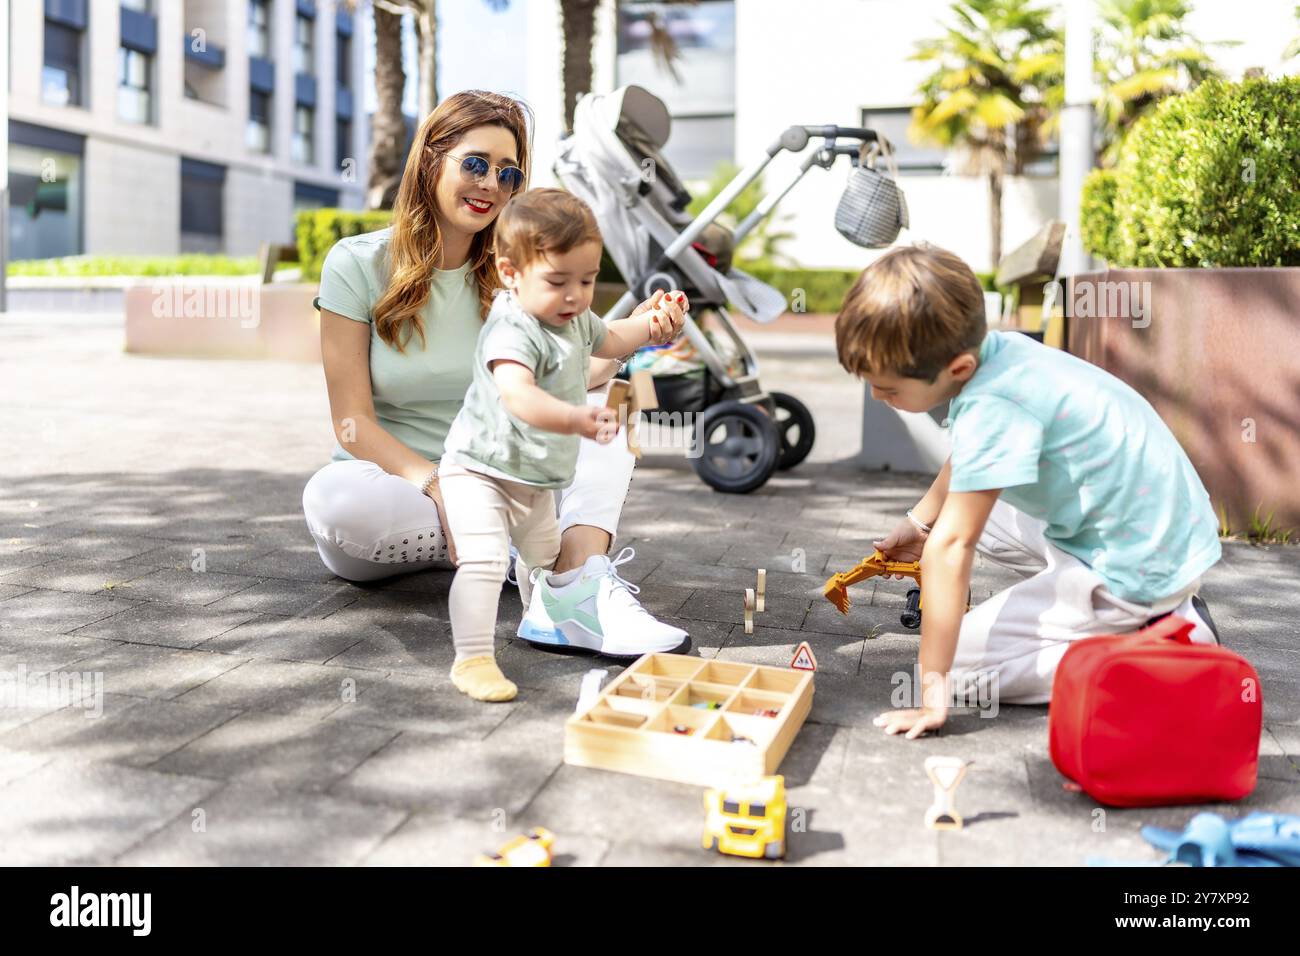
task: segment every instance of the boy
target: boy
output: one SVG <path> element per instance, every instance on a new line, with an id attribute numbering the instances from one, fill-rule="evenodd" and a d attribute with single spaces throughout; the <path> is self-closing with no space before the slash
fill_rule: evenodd
<path id="1" fill-rule="evenodd" d="M 877 547 L 893 560 L 921 560 L 924 612 L 920 648 L 921 708 L 882 713 L 874 724 L 912 739 L 943 724 L 953 692 L 968 693 L 974 682 L 995 682 L 1002 703 L 1047 703 L 1055 670 L 1072 639 L 1135 630 L 1168 611 L 1194 622 L 1193 642 L 1215 643 L 1218 635 L 1197 592 L 1202 576 L 1221 556 L 1215 517 L 1207 493 L 1182 449 L 1147 401 L 1124 383 L 1095 366 L 1015 332 L 987 331 L 982 288 L 967 264 L 949 252 L 924 246 L 893 250 L 864 271 L 848 294 L 836 322 L 836 348 L 844 368 L 869 382 L 873 397 L 903 411 L 924 412 L 950 399 L 951 455 L 925 496 Z M 975 551 L 1027 577 L 965 613 L 973 555 Z"/>

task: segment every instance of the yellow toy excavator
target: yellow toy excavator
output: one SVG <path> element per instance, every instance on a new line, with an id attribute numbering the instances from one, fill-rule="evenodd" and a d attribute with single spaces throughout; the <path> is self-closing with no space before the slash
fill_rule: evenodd
<path id="1" fill-rule="evenodd" d="M 848 571 L 835 574 L 826 583 L 823 590 L 824 596 L 842 613 L 846 614 L 850 604 L 847 587 L 877 575 L 903 575 L 915 579 L 916 587 L 907 591 L 907 604 L 900 618 L 902 625 L 911 629 L 919 628 L 921 621 L 921 571 L 919 562 L 903 562 L 889 560 L 877 549 L 873 554 Z"/>
<path id="2" fill-rule="evenodd" d="M 909 629 L 919 629 L 921 622 L 921 573 L 920 562 L 903 562 L 889 560 L 877 549 L 873 554 L 848 571 L 835 574 L 825 584 L 823 594 L 841 613 L 846 614 L 850 604 L 847 588 L 852 585 L 877 575 L 901 575 L 913 578 L 917 586 L 909 589 L 906 596 L 906 605 L 899 622 Z M 969 591 L 965 609 L 970 610 L 970 595 Z"/>

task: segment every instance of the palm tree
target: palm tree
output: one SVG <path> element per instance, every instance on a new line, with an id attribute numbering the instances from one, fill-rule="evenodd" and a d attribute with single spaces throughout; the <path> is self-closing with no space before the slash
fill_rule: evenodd
<path id="1" fill-rule="evenodd" d="M 437 0 L 373 0 L 376 41 L 375 78 L 378 102 L 374 122 L 371 146 L 367 206 L 373 209 L 389 209 L 395 197 L 405 159 L 406 124 L 401 106 L 406 77 L 402 61 L 401 42 L 402 23 L 407 14 L 413 18 L 418 50 L 417 84 L 417 117 L 420 121 L 431 112 L 438 103 L 437 78 Z M 510 0 L 484 0 L 488 5 L 498 11 L 508 6 Z"/>
<path id="2" fill-rule="evenodd" d="M 1289 43 L 1283 55 L 1283 60 L 1286 61 L 1294 58 L 1300 55 L 1300 34 Z M 1298 23 L 1300 23 L 1300 3 L 1295 7 L 1294 16 Z"/>
<path id="3" fill-rule="evenodd" d="M 593 74 L 592 57 L 596 13 L 602 0 L 560 0 L 562 34 L 564 41 L 562 76 L 565 114 L 564 125 L 566 130 L 571 130 L 577 101 L 580 95 L 591 90 Z M 680 51 L 656 9 L 646 13 L 650 29 L 650 47 L 657 60 L 674 79 L 678 79 L 674 64 L 680 56 Z M 698 0 L 664 0 L 663 6 L 695 4 Z"/>
<path id="4" fill-rule="evenodd" d="M 934 64 L 934 70 L 919 86 L 924 101 L 914 109 L 909 133 L 913 139 L 961 149 L 965 154 L 964 172 L 987 175 L 990 200 L 990 252 L 995 268 L 1001 257 L 1003 175 L 1021 173 L 1052 129 L 1063 94 L 1063 41 L 1048 8 L 1036 5 L 1037 0 L 959 0 L 949 5 L 953 21 L 944 26 L 944 36 L 919 42 L 912 59 Z"/>
<path id="5" fill-rule="evenodd" d="M 377 103 L 372 122 L 366 204 L 368 209 L 392 209 L 403 168 L 406 126 L 402 108 L 402 100 L 406 79 L 401 50 L 402 11 L 387 3 L 374 2 L 373 9 L 376 48 L 375 75 Z"/>
<path id="6" fill-rule="evenodd" d="M 1114 165 L 1121 145 L 1136 120 L 1163 98 L 1186 91 L 1208 78 L 1220 75 L 1205 45 L 1190 35 L 1183 23 L 1194 7 L 1190 0 L 1100 0 L 1098 48 L 1095 67 L 1101 90 L 1097 105 L 1104 165 Z"/>

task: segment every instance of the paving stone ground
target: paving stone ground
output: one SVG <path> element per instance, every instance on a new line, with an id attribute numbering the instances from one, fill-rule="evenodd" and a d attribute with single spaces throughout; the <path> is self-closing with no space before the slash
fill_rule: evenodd
<path id="1" fill-rule="evenodd" d="M 118 323 L 41 315 L 6 319 L 0 402 L 8 410 L 0 508 L 0 666 L 11 694 L 0 708 L 0 864 L 457 864 L 537 824 L 557 832 L 557 863 L 572 865 L 749 865 L 700 851 L 701 789 L 563 765 L 563 727 L 584 674 L 592 659 L 547 655 L 511 639 L 519 600 L 506 591 L 497 641 L 502 667 L 522 688 L 511 704 L 476 705 L 449 685 L 448 569 L 359 586 L 333 577 L 319 563 L 299 511 L 303 483 L 329 456 L 327 408 L 320 367 L 285 363 L 160 359 L 123 355 Z M 904 586 L 879 580 L 859 587 L 844 618 L 819 596 L 825 576 L 856 561 L 926 487 L 922 477 L 855 470 L 861 390 L 839 370 L 821 339 L 758 338 L 766 385 L 799 395 L 814 408 L 821 434 L 811 461 L 746 497 L 711 493 L 678 458 L 656 453 L 636 472 L 619 541 L 637 549 L 627 572 L 652 612 L 691 631 L 697 656 L 784 666 L 800 640 L 809 640 L 821 664 L 812 713 L 782 766 L 801 828 L 790 832 L 788 865 L 889 864 L 1082 864 L 1090 857 L 1155 859 L 1137 832 L 1142 823 L 1181 827 L 1198 808 L 1096 811 L 1087 796 L 1065 792 L 1047 754 L 1046 708 L 1001 706 L 996 717 L 959 714 L 938 734 L 913 743 L 883 736 L 869 721 L 889 704 L 896 673 L 911 671 L 919 638 L 898 625 Z M 1261 674 L 1265 705 L 1259 787 L 1224 813 L 1269 809 L 1300 814 L 1300 549 L 1231 544 L 1204 589 L 1227 645 L 1249 656 Z M 969 825 L 959 833 L 931 833 L 920 822 L 931 792 L 921 764 L 932 753 L 975 760 L 958 798 Z M 768 568 L 768 607 L 751 637 L 743 634 L 740 595 L 758 565 Z M 983 563 L 974 570 L 977 600 L 1013 580 Z M 15 675 L 32 691 L 17 699 Z"/>

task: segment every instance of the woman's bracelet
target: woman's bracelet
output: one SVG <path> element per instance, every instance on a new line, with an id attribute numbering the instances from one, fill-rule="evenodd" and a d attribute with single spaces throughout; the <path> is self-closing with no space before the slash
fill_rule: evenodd
<path id="1" fill-rule="evenodd" d="M 438 478 L 438 466 L 436 463 L 432 470 L 424 480 L 420 488 L 421 494 L 428 495 L 429 490 L 432 485 Z"/>
<path id="2" fill-rule="evenodd" d="M 910 508 L 906 513 L 907 519 L 911 521 L 915 527 L 923 533 L 929 535 L 933 529 L 930 526 L 921 521 L 916 517 Z"/>

